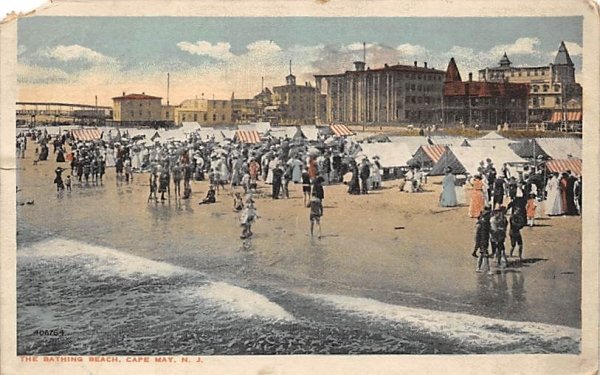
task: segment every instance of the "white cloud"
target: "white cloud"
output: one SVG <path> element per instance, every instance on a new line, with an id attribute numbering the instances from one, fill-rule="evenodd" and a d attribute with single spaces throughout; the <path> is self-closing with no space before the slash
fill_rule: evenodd
<path id="1" fill-rule="evenodd" d="M 541 52 L 537 49 L 541 41 L 538 38 L 524 37 L 516 40 L 514 43 L 494 46 L 489 51 L 490 54 L 502 56 L 505 51 L 509 55 L 519 55 L 538 54 Z"/>
<path id="2" fill-rule="evenodd" d="M 112 58 L 91 49 L 80 45 L 59 45 L 53 48 L 48 48 L 40 51 L 41 55 L 64 62 L 79 61 L 84 61 L 90 63 L 112 63 L 116 61 Z"/>
<path id="3" fill-rule="evenodd" d="M 565 45 L 568 51 L 571 56 L 577 56 L 582 55 L 583 51 L 583 47 L 578 44 L 573 42 L 565 41 Z M 557 52 L 553 52 L 554 55 Z"/>
<path id="4" fill-rule="evenodd" d="M 406 56 L 411 57 L 421 57 L 429 54 L 429 51 L 424 47 L 419 45 L 415 45 L 408 43 L 404 43 L 406 44 L 399 45 L 396 49 L 401 53 Z"/>
<path id="5" fill-rule="evenodd" d="M 271 40 L 270 41 L 264 40 L 259 40 L 261 41 L 256 41 L 247 45 L 246 48 L 248 51 L 250 53 L 269 54 L 281 52 L 282 50 L 276 43 Z"/>
<path id="6" fill-rule="evenodd" d="M 219 60 L 229 60 L 234 56 L 231 52 L 231 44 L 224 42 L 218 42 L 213 45 L 212 43 L 205 41 L 199 41 L 195 43 L 191 43 L 186 41 L 183 41 L 176 44 L 183 51 L 193 54 L 203 56 L 207 56 Z"/>

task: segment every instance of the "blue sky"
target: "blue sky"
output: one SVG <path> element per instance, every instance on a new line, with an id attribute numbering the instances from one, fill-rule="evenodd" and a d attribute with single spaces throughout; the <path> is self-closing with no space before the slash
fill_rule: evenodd
<path id="1" fill-rule="evenodd" d="M 505 50 L 515 65 L 546 65 L 552 61 L 561 40 L 565 41 L 579 73 L 581 65 L 582 35 L 582 19 L 578 17 L 546 18 L 203 18 L 157 17 L 29 17 L 19 21 L 18 27 L 20 100 L 65 100 L 85 102 L 96 94 L 103 104 L 110 104 L 110 98 L 123 92 L 144 92 L 166 96 L 166 72 L 172 73 L 171 103 L 202 95 L 228 98 L 234 90 L 237 97 L 250 97 L 259 90 L 262 75 L 267 86 L 283 84 L 289 60 L 293 60 L 293 69 L 300 82 L 311 80 L 313 74 L 334 73 L 350 69 L 354 60 L 362 58 L 362 41 L 367 42 L 367 66 L 376 67 L 387 64 L 429 61 L 429 65 L 444 70 L 450 57 L 454 57 L 464 77 L 468 71 L 495 65 Z"/>

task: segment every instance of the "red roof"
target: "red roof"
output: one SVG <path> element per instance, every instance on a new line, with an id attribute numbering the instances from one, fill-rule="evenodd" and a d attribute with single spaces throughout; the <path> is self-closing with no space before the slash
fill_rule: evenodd
<path id="1" fill-rule="evenodd" d="M 461 82 L 462 80 L 460 73 L 456 65 L 454 58 L 451 58 L 451 59 L 448 65 L 446 72 L 445 82 Z"/>
<path id="2" fill-rule="evenodd" d="M 139 94 L 131 93 L 133 94 L 129 94 L 122 96 L 118 97 L 114 97 L 111 99 L 116 100 L 142 100 L 159 99 L 163 99 L 160 97 L 152 96 L 144 94 L 145 93 Z"/>
<path id="3" fill-rule="evenodd" d="M 471 81 L 462 82 L 455 81 L 451 82 L 445 82 L 444 87 L 444 96 L 459 96 L 482 97 L 508 97 L 513 98 L 520 97 L 525 98 L 528 93 L 528 85 L 526 84 L 503 82 Z"/>

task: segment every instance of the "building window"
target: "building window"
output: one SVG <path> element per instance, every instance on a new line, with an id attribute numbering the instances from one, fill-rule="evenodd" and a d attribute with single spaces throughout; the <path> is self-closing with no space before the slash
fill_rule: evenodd
<path id="1" fill-rule="evenodd" d="M 514 71 L 511 71 L 511 77 L 514 77 Z"/>
<path id="2" fill-rule="evenodd" d="M 216 122 L 217 116 L 216 114 L 213 114 L 213 122 Z"/>
<path id="3" fill-rule="evenodd" d="M 542 70 L 541 73 L 542 76 L 545 75 L 545 70 Z"/>
<path id="4" fill-rule="evenodd" d="M 537 93 L 539 90 L 539 86 L 537 85 L 533 85 L 532 87 L 532 91 L 535 93 Z"/>
<path id="5" fill-rule="evenodd" d="M 226 116 L 224 115 L 222 115 L 222 121 L 225 121 L 226 120 Z"/>
<path id="6" fill-rule="evenodd" d="M 194 114 L 193 116 L 193 120 L 196 121 L 197 121 L 197 114 Z"/>
<path id="7" fill-rule="evenodd" d="M 169 114 L 168 110 L 165 114 L 165 117 L 168 118 L 169 116 Z"/>
<path id="8" fill-rule="evenodd" d="M 521 77 L 522 76 L 522 72 L 520 71 L 518 71 L 518 76 Z"/>
<path id="9" fill-rule="evenodd" d="M 530 72 L 531 71 L 527 70 L 527 76 L 530 76 Z"/>
<path id="10" fill-rule="evenodd" d="M 536 76 L 538 75 L 538 71 L 536 69 L 534 72 L 535 77 Z"/>
<path id="11" fill-rule="evenodd" d="M 556 97 L 555 102 L 556 105 L 560 105 L 561 103 L 561 99 L 560 97 Z"/>
<path id="12" fill-rule="evenodd" d="M 141 108 L 143 104 L 141 103 L 139 103 L 139 105 Z"/>
<path id="13" fill-rule="evenodd" d="M 207 114 L 205 113 L 203 117 L 205 123 L 206 121 L 207 123 L 208 118 Z"/>
<path id="14" fill-rule="evenodd" d="M 142 110 L 140 110 L 139 113 L 140 117 L 142 114 Z"/>
<path id="15" fill-rule="evenodd" d="M 182 114 L 182 122 L 185 122 L 186 120 L 186 118 L 185 114 Z"/>
<path id="16" fill-rule="evenodd" d="M 559 92 L 560 90 L 560 85 L 556 84 L 554 86 L 554 90 L 555 92 Z"/>
<path id="17" fill-rule="evenodd" d="M 548 92 L 549 88 L 549 86 L 547 85 L 543 85 L 543 90 L 544 92 Z"/>

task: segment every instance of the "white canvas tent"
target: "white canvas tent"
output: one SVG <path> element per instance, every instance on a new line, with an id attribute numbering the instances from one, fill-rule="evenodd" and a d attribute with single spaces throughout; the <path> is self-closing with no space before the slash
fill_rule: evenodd
<path id="1" fill-rule="evenodd" d="M 318 139 L 319 133 L 318 128 L 314 125 L 304 125 L 300 127 L 302 134 L 307 140 L 311 141 L 315 141 Z"/>
<path id="2" fill-rule="evenodd" d="M 451 167 L 454 174 L 463 174 L 467 173 L 473 175 L 477 173 L 481 161 L 485 162 L 487 158 L 491 159 L 497 169 L 501 168 L 504 163 L 527 163 L 527 161 L 515 154 L 513 150 L 508 146 L 482 147 L 475 146 L 469 147 L 463 147 L 449 146 L 432 169 L 430 175 L 441 175 L 445 173 L 446 167 Z"/>
<path id="3" fill-rule="evenodd" d="M 264 135 L 271 130 L 271 126 L 269 122 L 256 122 L 252 123 L 243 125 L 238 125 L 238 129 L 240 130 L 249 131 L 257 131 L 260 135 Z"/>
<path id="4" fill-rule="evenodd" d="M 426 137 L 420 136 L 392 136 L 388 138 L 394 144 L 401 144 L 411 153 L 411 157 L 418 150 L 420 146 L 424 145 L 428 145 L 429 143 Z"/>
<path id="5" fill-rule="evenodd" d="M 271 136 L 278 139 L 286 139 L 284 138 L 292 139 L 302 137 L 302 134 L 299 128 L 295 126 L 283 126 L 281 127 L 275 127 L 270 129 L 268 133 Z"/>
<path id="6" fill-rule="evenodd" d="M 577 158 L 582 159 L 582 140 L 578 138 L 535 138 L 535 142 L 539 145 L 542 150 L 553 159 L 562 159 Z"/>
<path id="7" fill-rule="evenodd" d="M 215 142 L 221 142 L 225 138 L 221 131 L 217 129 L 210 127 L 201 127 L 198 131 L 199 136 L 201 141 L 205 142 L 210 140 L 214 138 Z"/>
<path id="8" fill-rule="evenodd" d="M 398 143 L 365 143 L 360 145 L 361 151 L 357 156 L 357 159 L 362 159 L 363 156 L 367 156 L 371 162 L 374 156 L 378 156 L 380 159 L 380 163 L 383 168 L 392 168 L 405 167 L 408 165 L 408 161 L 412 158 L 412 153 L 406 145 Z"/>

